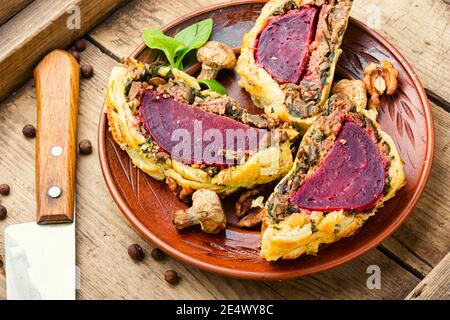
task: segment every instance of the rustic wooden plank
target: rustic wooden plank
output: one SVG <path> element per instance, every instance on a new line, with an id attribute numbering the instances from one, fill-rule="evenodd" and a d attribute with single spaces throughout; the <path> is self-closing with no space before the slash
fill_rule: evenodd
<path id="1" fill-rule="evenodd" d="M 429 274 L 424 280 L 420 282 L 418 286 L 408 295 L 406 299 L 413 300 L 425 300 L 429 299 L 450 300 L 450 252 Z"/>
<path id="2" fill-rule="evenodd" d="M 448 100 L 450 95 L 450 65 L 442 63 L 448 59 L 450 49 L 450 30 L 449 26 L 450 16 L 450 1 L 434 0 L 399 0 L 395 1 L 387 0 L 359 0 L 354 2 L 352 16 L 369 24 L 380 33 L 396 47 L 412 65 L 425 87 Z M 379 12 L 380 18 L 378 25 L 376 16 Z"/>
<path id="3" fill-rule="evenodd" d="M 90 38 L 97 44 L 119 60 L 129 55 L 142 41 L 142 32 L 146 29 L 152 27 L 160 27 L 188 13 L 203 7 L 219 3 L 227 2 L 222 0 L 192 0 L 188 1 L 176 0 L 168 2 L 166 1 L 156 1 L 136 0 L 116 12 L 98 27 L 89 33 Z"/>
<path id="4" fill-rule="evenodd" d="M 352 16 L 371 25 L 397 47 L 414 68 L 423 82 L 424 86 L 445 98 L 449 99 L 450 85 L 450 64 L 445 63 L 450 51 L 450 30 L 448 26 L 450 19 L 450 3 L 439 0 L 415 0 L 413 4 L 408 0 L 393 1 L 389 0 L 359 0 L 354 2 Z M 141 41 L 141 34 L 147 27 L 160 27 L 179 17 L 200 7 L 225 2 L 221 0 L 198 0 L 190 1 L 176 0 L 168 2 L 160 1 L 137 0 L 108 18 L 105 22 L 90 33 L 93 40 L 116 57 L 121 58 L 128 56 Z M 378 13 L 380 24 L 376 24 Z"/>
<path id="5" fill-rule="evenodd" d="M 84 299 L 126 298 L 131 299 L 184 299 L 214 298 L 219 299 L 245 299 L 322 298 L 386 298 L 394 297 L 403 298 L 420 280 L 396 264 L 377 250 L 373 250 L 362 258 L 340 268 L 299 281 L 271 282 L 240 281 L 213 275 L 185 265 L 171 258 L 159 263 L 148 256 L 142 263 L 134 263 L 128 257 L 126 247 L 132 243 L 139 243 L 148 254 L 153 246 L 139 236 L 121 214 L 111 198 L 103 181 L 97 155 L 79 156 L 77 172 L 77 261 L 81 271 L 81 286 L 78 297 Z M 8 208 L 9 214 L 7 220 L 0 222 L 0 235 L 7 225 L 30 221 L 34 218 L 34 161 L 35 141 L 25 139 L 21 133 L 22 126 L 27 123 L 36 123 L 36 102 L 33 83 L 29 82 L 26 86 L 0 106 L 0 135 L 9 138 L 0 140 L 0 172 L 1 182 L 10 184 L 12 188 L 10 196 L 1 198 L 2 204 Z M 90 44 L 81 61 L 93 64 L 96 76 L 89 80 L 82 80 L 80 88 L 79 125 L 78 139 L 97 140 L 97 129 L 99 113 L 103 104 L 104 90 L 111 69 L 117 62 L 104 54 Z M 367 266 L 378 263 L 382 270 L 384 290 L 370 290 L 366 288 Z M 176 269 L 184 280 L 175 288 L 166 284 L 163 275 L 166 269 Z M 4 270 L 0 267 L 0 299 L 5 297 Z M 393 284 L 396 278 L 404 282 L 404 290 Z M 3 239 L 0 238 L 0 257 L 3 257 Z"/>
<path id="6" fill-rule="evenodd" d="M 402 243 L 393 236 L 391 236 L 381 244 L 378 248 L 385 254 L 396 261 L 399 264 L 421 279 L 432 270 L 431 266 L 419 258 Z"/>
<path id="7" fill-rule="evenodd" d="M 450 174 L 448 169 L 450 156 L 450 113 L 432 103 L 432 110 L 435 123 L 435 155 L 429 180 L 422 196 L 410 217 L 391 238 L 382 244 L 383 251 L 388 253 L 409 266 L 412 271 L 419 275 L 424 276 L 445 256 L 450 249 L 450 221 L 448 217 L 450 213 Z"/>
<path id="8" fill-rule="evenodd" d="M 413 6 L 408 0 L 392 1 L 359 0 L 354 2 L 353 16 L 363 21 L 371 22 L 374 15 L 379 9 L 380 15 L 380 25 L 372 24 L 402 52 L 419 74 L 424 85 L 445 97 L 449 93 L 450 79 L 449 65 L 443 66 L 444 53 L 450 51 L 450 35 L 447 26 L 449 19 L 449 5 L 437 0 L 417 0 Z M 440 120 L 436 126 L 436 156 L 428 187 L 408 222 L 396 232 L 395 236 L 382 244 L 382 249 L 410 266 L 411 270 L 422 277 L 430 271 L 431 266 L 436 265 L 450 249 L 450 240 L 448 235 L 449 225 L 448 219 L 450 198 L 450 177 L 447 169 L 449 156 L 448 149 L 450 115 L 433 104 L 433 112 L 436 120 Z M 201 6 L 222 2 L 221 0 L 198 0 L 187 3 L 180 0 L 169 3 L 138 0 L 119 10 L 102 24 L 90 33 L 90 37 L 106 52 L 119 59 L 128 55 L 141 41 L 141 32 L 148 27 L 159 27 Z M 432 45 L 427 44 L 433 36 Z M 422 15 L 425 9 L 428 15 Z M 411 38 L 418 39 L 412 42 Z"/>
<path id="9" fill-rule="evenodd" d="M 448 112 L 450 112 L 450 102 L 445 99 L 444 98 L 429 90 L 426 90 L 427 95 L 430 101 L 439 106 Z"/>
<path id="10" fill-rule="evenodd" d="M 5 75 L 0 80 L 0 101 L 6 98 L 20 85 L 30 78 L 33 67 L 47 53 L 56 48 L 64 48 L 88 31 L 117 8 L 130 0 L 104 0 L 100 1 L 80 0 L 67 1 L 35 0 L 13 18 L 0 27 L 0 74 Z M 80 18 L 78 27 L 76 16 L 78 12 Z"/>
<path id="11" fill-rule="evenodd" d="M 414 283 L 417 283 L 417 278 L 397 264 L 389 259 L 378 250 L 374 249 L 360 258 L 336 269 L 313 276 L 291 281 L 275 282 L 270 283 L 271 287 L 275 288 L 281 295 L 287 299 L 403 299 L 410 291 Z M 374 288 L 370 289 L 367 284 L 368 278 L 373 272 L 371 268 L 376 268 L 379 267 L 380 275 L 380 289 Z"/>
<path id="12" fill-rule="evenodd" d="M 9 0 L 7 1 L 2 1 L 2 3 L 0 3 L 0 26 L 32 2 L 34 0 Z"/>
<path id="13" fill-rule="evenodd" d="M 450 158 L 450 114 L 441 108 L 432 104 L 432 108 L 435 125 L 435 155 L 429 180 L 423 196 L 419 201 L 412 215 L 398 231 L 393 236 L 429 265 L 434 266 L 445 256 L 450 249 L 450 221 L 448 218 L 450 215 L 450 174 L 449 170 Z"/>

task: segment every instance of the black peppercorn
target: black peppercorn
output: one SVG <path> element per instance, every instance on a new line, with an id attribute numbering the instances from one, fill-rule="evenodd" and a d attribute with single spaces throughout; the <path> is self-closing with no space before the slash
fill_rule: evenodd
<path id="1" fill-rule="evenodd" d="M 91 78 L 93 76 L 94 72 L 93 66 L 89 64 L 85 64 L 81 65 L 81 69 L 80 67 L 82 77 L 87 78 Z"/>
<path id="2" fill-rule="evenodd" d="M 70 49 L 70 50 L 67 51 L 78 61 L 80 60 L 81 56 L 80 52 L 79 51 Z"/>
<path id="3" fill-rule="evenodd" d="M 130 257 L 131 258 L 136 261 L 141 261 L 144 259 L 145 255 L 143 250 L 141 246 L 137 244 L 133 244 L 128 247 L 128 253 Z"/>
<path id="4" fill-rule="evenodd" d="M 169 284 L 174 285 L 178 284 L 180 280 L 180 279 L 177 272 L 173 270 L 169 270 L 165 272 L 165 279 Z"/>
<path id="5" fill-rule="evenodd" d="M 81 154 L 86 155 L 87 155 L 92 153 L 92 145 L 90 141 L 86 139 L 79 142 L 79 150 Z"/>
<path id="6" fill-rule="evenodd" d="M 163 251 L 158 248 L 154 248 L 151 252 L 151 256 L 152 256 L 154 260 L 159 261 L 163 260 L 165 257 L 165 255 Z"/>
<path id="7" fill-rule="evenodd" d="M 0 220 L 5 220 L 7 216 L 7 211 L 6 207 L 5 207 L 2 205 L 0 205 Z"/>
<path id="8" fill-rule="evenodd" d="M 0 195 L 6 196 L 9 195 L 10 191 L 10 186 L 6 184 L 1 184 L 0 187 Z"/>
<path id="9" fill-rule="evenodd" d="M 36 129 L 33 125 L 29 124 L 28 124 L 24 126 L 22 130 L 23 135 L 28 138 L 32 138 L 36 137 Z"/>
<path id="10" fill-rule="evenodd" d="M 86 45 L 86 40 L 82 39 L 80 39 L 75 42 L 74 47 L 79 51 L 83 51 L 86 49 L 87 43 Z"/>

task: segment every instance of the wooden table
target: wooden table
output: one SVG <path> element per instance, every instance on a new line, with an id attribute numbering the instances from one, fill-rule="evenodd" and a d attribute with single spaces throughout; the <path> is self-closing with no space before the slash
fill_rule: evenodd
<path id="1" fill-rule="evenodd" d="M 130 225 L 121 214 L 109 195 L 102 177 L 96 152 L 89 156 L 79 156 L 77 172 L 77 259 L 81 277 L 78 298 L 84 299 L 391 299 L 450 298 L 450 254 L 450 153 L 450 85 L 450 6 L 447 1 L 435 0 L 394 1 L 386 0 L 355 0 L 352 16 L 367 22 L 377 10 L 381 10 L 381 24 L 378 30 L 402 52 L 418 74 L 429 95 L 432 104 L 436 133 L 435 158 L 428 186 L 412 215 L 398 231 L 380 246 L 354 261 L 334 270 L 296 280 L 277 282 L 240 281 L 210 274 L 183 264 L 171 258 L 158 263 L 149 256 L 141 263 L 133 263 L 127 255 L 127 246 L 138 242 L 148 254 L 152 248 Z M 191 11 L 223 0 L 184 0 L 161 1 L 137 0 L 129 3 L 87 34 L 88 46 L 81 59 L 82 63 L 90 63 L 94 66 L 95 77 L 81 81 L 78 138 L 97 142 L 97 124 L 104 97 L 107 80 L 114 65 L 133 50 L 141 41 L 141 31 L 150 26 L 159 27 Z M 10 196 L 0 198 L 0 202 L 8 208 L 8 218 L 0 223 L 0 262 L 4 254 L 3 230 L 9 225 L 33 220 L 35 209 L 34 165 L 35 141 L 24 138 L 21 132 L 23 125 L 36 122 L 36 100 L 33 80 L 29 81 L 0 105 L 0 183 L 9 183 L 12 189 Z M 368 289 L 366 283 L 369 276 L 366 268 L 375 264 L 381 268 L 381 289 Z M 171 287 L 163 280 L 166 269 L 176 269 L 183 279 L 177 287 Z M 5 271 L 0 263 L 0 298 L 5 298 Z"/>

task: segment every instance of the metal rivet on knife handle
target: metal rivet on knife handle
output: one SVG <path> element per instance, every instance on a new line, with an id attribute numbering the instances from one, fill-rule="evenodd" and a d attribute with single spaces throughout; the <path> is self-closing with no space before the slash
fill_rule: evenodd
<path id="1" fill-rule="evenodd" d="M 54 146 L 51 150 L 51 152 L 52 156 L 57 157 L 61 156 L 63 152 L 63 151 L 62 147 L 58 146 Z"/>
<path id="2" fill-rule="evenodd" d="M 62 192 L 62 191 L 59 187 L 53 186 L 55 187 L 51 187 L 48 191 L 48 194 L 50 197 L 55 199 L 61 196 Z"/>

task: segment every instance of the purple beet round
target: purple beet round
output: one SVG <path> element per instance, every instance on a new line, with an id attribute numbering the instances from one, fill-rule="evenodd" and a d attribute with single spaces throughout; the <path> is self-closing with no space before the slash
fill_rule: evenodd
<path id="1" fill-rule="evenodd" d="M 385 184 L 385 173 L 381 157 L 378 149 L 364 129 L 352 122 L 346 122 L 335 144 L 324 160 L 322 164 L 314 173 L 294 194 L 290 201 L 301 208 L 318 211 L 327 212 L 343 209 L 348 210 L 363 211 L 374 207 L 377 201 L 382 197 Z"/>
<path id="2" fill-rule="evenodd" d="M 305 73 L 309 58 L 309 47 L 315 36 L 319 11 L 317 7 L 307 7 L 297 10 L 292 10 L 281 16 L 275 16 L 270 18 L 268 23 L 264 30 L 260 34 L 255 55 L 255 60 L 259 64 L 276 80 L 280 83 L 299 83 Z"/>
<path id="3" fill-rule="evenodd" d="M 257 150 L 260 141 L 267 135 L 267 131 L 251 127 L 227 117 L 207 112 L 183 102 L 159 94 L 153 91 L 149 91 L 143 97 L 140 109 L 141 120 L 145 129 L 162 149 L 171 154 L 172 158 L 187 164 L 200 163 L 211 165 L 225 165 L 234 164 L 232 160 L 223 158 L 224 150 L 235 152 L 240 151 L 247 153 Z"/>

